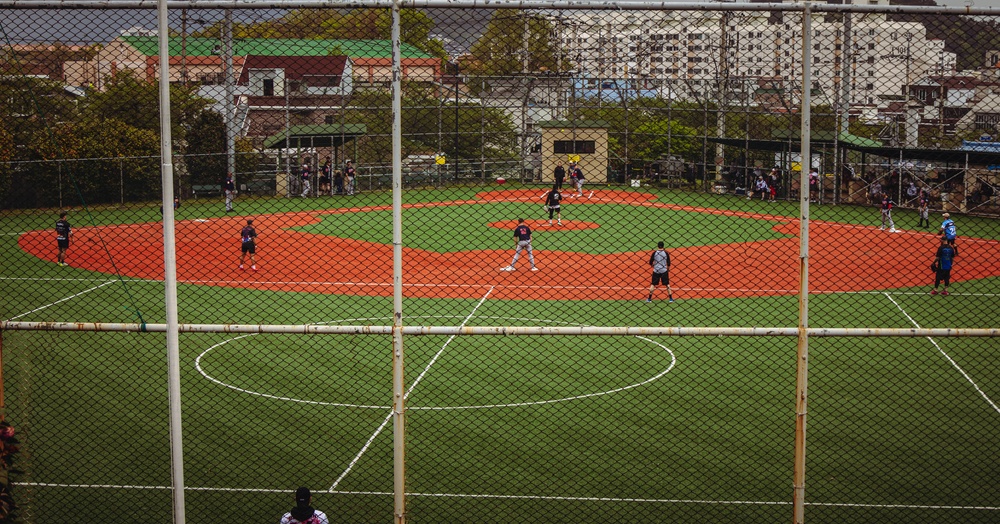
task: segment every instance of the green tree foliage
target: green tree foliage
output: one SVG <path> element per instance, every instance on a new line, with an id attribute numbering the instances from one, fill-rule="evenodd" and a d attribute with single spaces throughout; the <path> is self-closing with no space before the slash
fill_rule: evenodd
<path id="1" fill-rule="evenodd" d="M 630 137 L 630 147 L 632 151 L 632 158 L 647 162 L 654 162 L 669 155 L 677 156 L 686 160 L 697 160 L 701 157 L 702 141 L 697 136 L 696 130 L 665 118 L 647 120 L 635 128 Z"/>
<path id="2" fill-rule="evenodd" d="M 606 122 L 608 126 L 610 152 L 612 156 L 635 163 L 655 162 L 667 155 L 682 156 L 687 160 L 700 160 L 705 126 L 702 109 L 696 104 L 652 98 L 640 98 L 623 105 L 606 105 L 592 99 L 578 105 L 574 110 L 571 118 L 575 120 L 600 121 Z M 714 126 L 714 118 L 708 122 Z"/>
<path id="3" fill-rule="evenodd" d="M 123 70 L 108 80 L 106 91 L 90 92 L 86 98 L 82 118 L 98 120 L 116 119 L 137 128 L 159 132 L 160 127 L 159 112 L 159 84 L 141 80 L 130 70 Z M 214 102 L 197 96 L 197 85 L 193 84 L 186 86 L 174 84 L 170 85 L 171 106 L 171 134 L 174 141 L 184 142 L 187 128 L 200 112 L 209 107 Z"/>
<path id="4" fill-rule="evenodd" d="M 456 108 L 455 100 L 443 100 L 422 89 L 408 88 L 402 102 L 403 155 L 444 152 L 449 159 L 479 160 L 514 159 L 516 132 L 512 120 L 501 110 L 461 101 Z M 369 91 L 355 94 L 352 98 L 349 110 L 342 114 L 336 123 L 361 123 L 367 125 L 367 134 L 357 141 L 357 156 L 369 164 L 388 165 L 391 161 L 391 113 L 382 109 L 391 105 L 391 95 L 386 92 Z"/>
<path id="5" fill-rule="evenodd" d="M 214 184 L 221 185 L 227 170 L 225 123 L 222 115 L 213 111 L 203 111 L 195 119 L 188 134 L 187 146 L 185 161 L 191 185 Z"/>
<path id="6" fill-rule="evenodd" d="M 70 158 L 94 159 L 81 162 L 54 162 L 42 164 L 30 174 L 35 193 L 36 205 L 57 205 L 61 192 L 63 205 L 88 205 L 126 201 L 155 199 L 160 192 L 159 146 L 158 135 L 151 131 L 137 128 L 119 120 L 109 119 L 103 121 L 85 120 L 78 123 L 67 123 L 54 129 L 52 140 L 34 145 L 40 158 L 56 158 L 61 153 Z"/>
<path id="7" fill-rule="evenodd" d="M 553 38 L 554 32 L 551 22 L 519 10 L 495 10 L 484 32 L 471 48 L 470 52 L 472 59 L 465 68 L 467 73 L 483 76 L 499 76 L 522 72 L 558 71 L 558 42 Z M 526 68 L 524 62 L 525 50 L 529 61 Z M 527 36 L 527 49 L 525 49 L 525 36 Z M 566 61 L 564 68 L 569 65 Z"/>

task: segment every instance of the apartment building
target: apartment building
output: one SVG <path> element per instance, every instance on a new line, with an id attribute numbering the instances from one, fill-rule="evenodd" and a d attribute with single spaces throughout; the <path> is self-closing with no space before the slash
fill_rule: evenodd
<path id="1" fill-rule="evenodd" d="M 598 82 L 603 78 L 631 78 L 643 83 L 641 88 L 656 87 L 664 94 L 681 99 L 725 99 L 730 103 L 755 104 L 754 92 L 766 83 L 769 89 L 783 90 L 786 100 L 796 102 L 800 91 L 803 50 L 800 13 L 762 12 L 673 11 L 626 15 L 616 12 L 565 12 L 551 17 L 567 57 L 582 73 Z M 944 41 L 929 38 L 922 23 L 889 21 L 884 14 L 849 14 L 849 18 L 822 13 L 813 15 L 812 30 L 811 68 L 814 93 L 820 97 L 819 103 L 839 104 L 843 99 L 853 106 L 877 106 L 881 97 L 903 95 L 908 84 L 922 77 L 955 72 L 957 56 L 944 50 Z M 863 3 L 888 4 L 888 0 L 872 0 Z"/>

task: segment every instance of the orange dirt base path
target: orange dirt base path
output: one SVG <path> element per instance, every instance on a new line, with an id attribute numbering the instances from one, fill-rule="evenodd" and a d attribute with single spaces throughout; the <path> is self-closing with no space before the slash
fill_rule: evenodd
<path id="1" fill-rule="evenodd" d="M 278 291 L 378 296 L 392 296 L 392 246 L 288 230 L 318 221 L 322 214 L 380 211 L 388 207 L 358 208 L 179 221 L 176 225 L 177 267 L 180 283 Z M 513 258 L 514 239 L 507 245 L 485 250 L 439 253 L 411 248 L 403 248 L 405 294 L 410 297 L 439 298 L 482 298 L 536 300 L 634 300 L 644 297 L 650 280 L 649 251 L 596 255 L 566 250 L 534 250 L 539 272 L 531 272 L 525 255 L 514 272 L 500 272 Z M 592 196 L 572 200 L 573 205 L 613 203 L 745 217 L 772 222 L 775 230 L 791 237 L 772 240 L 670 249 L 672 260 L 670 278 L 675 298 L 718 298 L 796 294 L 798 286 L 798 222 L 796 218 L 686 206 L 657 202 L 654 195 L 601 189 Z M 934 284 L 929 267 L 939 239 L 933 233 L 904 231 L 893 234 L 866 226 L 810 221 L 810 289 L 815 293 L 868 291 Z M 78 269 L 162 281 L 164 271 L 161 223 L 75 228 L 67 262 Z M 954 282 L 1000 275 L 1000 241 L 959 238 L 960 257 L 952 274 Z M 258 272 L 238 270 L 238 232 L 250 217 L 261 236 L 258 242 Z M 540 190 L 486 191 L 469 200 L 408 205 L 412 207 L 452 206 L 493 201 L 540 201 Z M 32 255 L 54 262 L 56 255 L 54 231 L 32 231 L 19 236 L 19 247 Z M 536 237 L 560 228 L 535 219 L 529 223 Z M 563 220 L 563 229 L 597 228 L 599 224 Z M 516 220 L 481 225 L 513 230 Z"/>

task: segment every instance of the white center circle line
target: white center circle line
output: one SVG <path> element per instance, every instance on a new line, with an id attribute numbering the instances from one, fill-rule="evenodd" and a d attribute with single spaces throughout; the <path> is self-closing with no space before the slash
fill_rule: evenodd
<path id="1" fill-rule="evenodd" d="M 659 347 L 671 356 L 669 365 L 657 374 L 639 382 L 608 390 L 552 399 L 533 401 L 475 405 L 447 406 L 421 406 L 407 405 L 408 410 L 443 411 L 519 407 L 559 403 L 614 394 L 636 388 L 656 381 L 671 371 L 676 364 L 676 355 L 664 345 L 642 336 L 634 337 Z M 204 350 L 195 360 L 195 366 L 199 373 L 208 380 L 218 385 L 243 393 L 259 397 L 305 404 L 338 407 L 346 407 L 362 409 L 390 409 L 391 405 L 373 405 L 312 400 L 270 394 L 241 387 L 225 382 L 210 375 L 202 366 L 202 361 L 211 351 L 234 341 L 259 335 L 258 332 L 239 336 L 217 343 Z M 316 324 L 338 324 L 379 320 L 389 320 L 384 317 L 371 317 L 367 318 L 355 318 L 320 322 Z M 558 321 L 504 317 L 479 317 L 513 321 L 517 320 L 558 324 L 581 325 Z M 423 315 L 408 318 L 412 319 L 447 318 L 460 318 L 447 315 Z"/>

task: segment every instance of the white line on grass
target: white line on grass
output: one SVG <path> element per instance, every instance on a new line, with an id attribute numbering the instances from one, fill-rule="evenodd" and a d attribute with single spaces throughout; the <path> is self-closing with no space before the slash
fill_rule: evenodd
<path id="1" fill-rule="evenodd" d="M 387 426 L 393 415 L 391 409 L 382 422 L 373 434 L 350 462 L 344 472 L 341 473 L 328 490 L 332 492 L 349 473 L 378 436 Z M 416 386 L 422 379 L 450 343 L 458 335 L 452 335 L 443 345 L 410 386 L 404 394 L 404 401 L 410 394 Z M 467 316 L 463 320 L 458 327 L 463 327 L 471 318 L 492 292 L 494 288 L 492 286 Z"/>
<path id="2" fill-rule="evenodd" d="M 792 506 L 792 501 L 756 501 L 693 499 L 667 499 L 628 497 L 584 497 L 529 495 L 509 495 L 408 492 L 407 496 L 418 497 L 486 499 L 563 501 L 691 504 L 729 505 L 746 506 Z M 972 510 L 1000 511 L 1000 506 L 919 505 L 907 504 L 823 503 L 805 502 L 807 506 L 901 509 Z M 97 489 L 173 490 L 172 486 L 152 485 L 77 484 L 27 482 L 18 482 L 22 486 L 62 488 Z M 184 490 L 193 492 L 244 493 L 271 493 L 286 494 L 288 489 L 260 488 L 238 488 L 185 486 Z M 392 497 L 393 492 L 376 491 L 331 490 L 326 493 L 340 495 L 379 496 Z"/>
<path id="3" fill-rule="evenodd" d="M 994 401 L 990 399 L 968 374 L 943 350 L 932 337 L 925 337 L 948 361 L 974 388 L 987 402 L 996 412 L 1000 413 L 1000 408 Z M 886 292 L 885 295 L 906 317 L 916 328 L 920 329 L 921 327 L 910 315 L 906 313 L 896 301 Z"/>
<path id="4" fill-rule="evenodd" d="M 15 320 L 30 314 L 34 313 L 80 296 L 115 282 L 115 280 L 109 280 L 109 281 L 76 294 L 67 297 L 52 303 L 40 307 L 11 318 L 7 320 Z"/>

